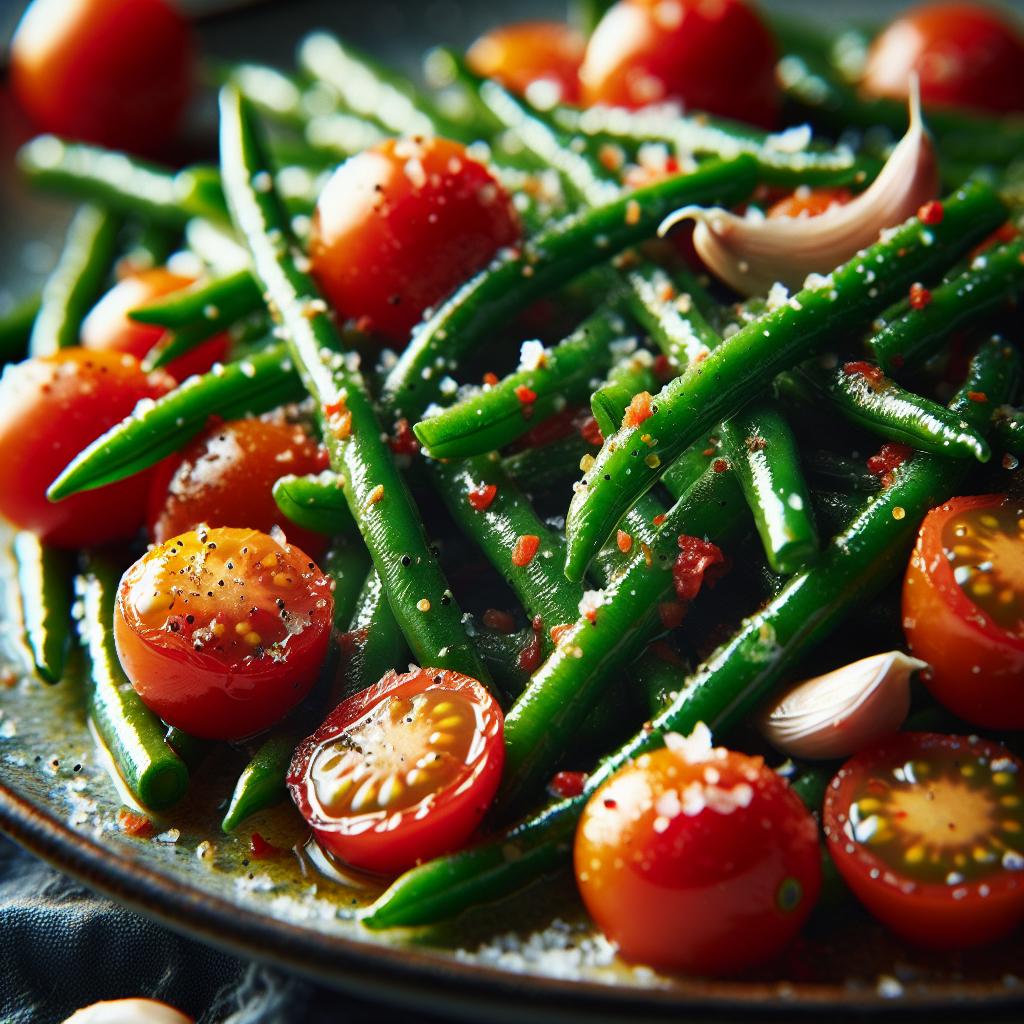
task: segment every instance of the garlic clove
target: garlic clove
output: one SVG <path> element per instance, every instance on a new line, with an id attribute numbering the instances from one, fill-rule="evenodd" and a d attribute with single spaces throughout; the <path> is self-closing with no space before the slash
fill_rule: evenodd
<path id="1" fill-rule="evenodd" d="M 816 217 L 767 219 L 755 216 L 742 217 L 720 208 L 685 207 L 669 215 L 658 228 L 661 236 L 683 220 L 695 220 L 693 245 L 711 272 L 742 295 L 749 296 L 766 293 L 776 281 L 796 291 L 810 273 L 826 274 L 850 259 L 859 251 L 875 243 L 884 230 L 904 222 L 938 194 L 939 179 L 937 155 L 921 116 L 917 84 L 911 91 L 909 128 L 870 187 L 845 205 L 837 205 Z"/>
<path id="2" fill-rule="evenodd" d="M 193 1024 L 192 1019 L 164 1002 L 142 998 L 127 998 L 123 999 L 98 1002 L 78 1010 L 63 1022 L 65 1024 Z"/>
<path id="3" fill-rule="evenodd" d="M 760 732 L 773 746 L 787 755 L 808 759 L 835 759 L 848 757 L 879 739 L 898 730 L 909 710 L 911 675 L 929 666 L 896 650 L 860 660 L 823 675 L 796 684 L 762 713 L 759 723 Z"/>

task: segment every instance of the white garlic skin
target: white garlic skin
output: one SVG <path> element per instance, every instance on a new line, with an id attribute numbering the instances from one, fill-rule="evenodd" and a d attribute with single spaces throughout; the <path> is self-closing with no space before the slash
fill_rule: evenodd
<path id="1" fill-rule="evenodd" d="M 195 1024 L 192 1019 L 164 1002 L 150 999 L 136 998 L 114 1000 L 98 1002 L 78 1010 L 62 1024 Z"/>

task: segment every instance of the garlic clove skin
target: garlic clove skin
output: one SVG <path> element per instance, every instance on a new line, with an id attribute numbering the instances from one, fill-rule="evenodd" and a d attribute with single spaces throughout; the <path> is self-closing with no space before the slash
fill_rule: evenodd
<path id="1" fill-rule="evenodd" d="M 899 729 L 909 711 L 911 674 L 927 668 L 927 664 L 898 651 L 891 651 L 854 662 L 826 674 L 796 684 L 763 712 L 758 724 L 762 735 L 773 746 L 787 755 L 810 760 L 825 760 L 845 758 Z"/>
<path id="2" fill-rule="evenodd" d="M 166 1003 L 156 1000 L 141 998 L 128 998 L 123 999 L 98 1002 L 78 1010 L 62 1024 L 193 1024 L 193 1019 L 180 1012 Z"/>
<path id="3" fill-rule="evenodd" d="M 810 273 L 827 274 L 850 259 L 859 251 L 875 243 L 883 231 L 904 222 L 938 194 L 940 180 L 935 149 L 922 120 L 917 88 L 911 90 L 910 123 L 907 131 L 870 187 L 845 205 L 837 205 L 816 217 L 767 219 L 763 217 L 741 217 L 723 209 L 688 206 L 669 215 L 658 229 L 661 236 L 683 220 L 695 220 L 693 245 L 711 272 L 745 297 L 766 293 L 778 281 L 791 290 L 799 290 Z"/>

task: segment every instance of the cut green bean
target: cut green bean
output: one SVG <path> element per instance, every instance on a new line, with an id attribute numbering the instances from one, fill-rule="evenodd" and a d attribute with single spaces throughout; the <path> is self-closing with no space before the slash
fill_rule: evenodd
<path id="1" fill-rule="evenodd" d="M 329 536 L 340 534 L 352 535 L 357 531 L 343 493 L 342 483 L 336 475 L 328 471 L 317 476 L 301 476 L 289 475 L 279 478 L 274 484 L 273 495 L 279 510 L 288 520 L 305 529 Z"/>
<path id="2" fill-rule="evenodd" d="M 45 544 L 33 533 L 22 531 L 15 535 L 12 546 L 16 565 L 16 576 L 26 643 L 37 675 L 47 683 L 57 683 L 62 679 L 70 645 L 72 632 L 71 599 L 73 584 L 73 562 L 68 552 L 55 549 Z"/>

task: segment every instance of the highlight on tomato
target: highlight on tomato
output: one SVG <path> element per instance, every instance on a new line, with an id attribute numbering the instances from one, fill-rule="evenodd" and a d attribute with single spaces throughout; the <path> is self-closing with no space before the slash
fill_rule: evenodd
<path id="1" fill-rule="evenodd" d="M 81 343 L 86 349 L 125 352 L 141 360 L 168 334 L 163 327 L 133 320 L 128 313 L 162 297 L 187 288 L 195 283 L 195 278 L 174 273 L 162 266 L 128 274 L 103 296 L 82 322 Z M 192 375 L 207 372 L 215 363 L 226 359 L 230 340 L 225 332 L 210 338 L 163 368 L 179 382 Z"/>
<path id="2" fill-rule="evenodd" d="M 829 851 L 843 879 L 866 908 L 900 937 L 925 948 L 961 949 L 993 942 L 1010 933 L 1024 918 L 1024 763 L 999 744 L 977 738 L 924 733 L 900 733 L 858 754 L 845 764 L 826 791 L 823 822 Z"/>
<path id="3" fill-rule="evenodd" d="M 141 526 L 150 476 L 148 472 L 56 502 L 48 501 L 46 490 L 63 469 L 85 447 L 132 412 L 139 400 L 158 398 L 174 387 L 174 381 L 163 372 L 145 373 L 136 358 L 112 352 L 93 352 L 71 347 L 46 357 L 33 358 L 7 367 L 0 382 L 0 515 L 15 527 L 33 532 L 52 545 L 72 548 L 129 538 Z"/>
<path id="4" fill-rule="evenodd" d="M 709 113 L 773 129 L 777 122 L 781 101 L 775 74 L 777 51 L 773 34 L 752 6 L 742 0 L 620 0 L 609 9 L 591 35 L 580 71 L 584 103 L 635 108 L 673 101 L 682 104 L 685 110 Z"/>
<path id="5" fill-rule="evenodd" d="M 477 828 L 497 789 L 504 761 L 503 716 L 498 704 L 477 680 L 450 670 L 417 668 L 401 675 L 390 671 L 378 683 L 342 702 L 296 751 L 287 778 L 293 800 L 324 849 L 348 865 L 370 872 L 391 875 L 462 846 Z"/>
<path id="6" fill-rule="evenodd" d="M 280 511 L 273 497 L 273 485 L 283 474 L 303 475 L 320 473 L 328 467 L 327 454 L 303 426 L 280 417 L 247 418 L 214 424 L 194 439 L 175 456 L 158 465 L 149 492 L 147 520 L 151 536 L 158 544 L 204 524 L 215 527 L 247 527 L 269 533 L 278 526 L 292 543 L 315 556 L 323 553 L 327 539 L 290 523 Z"/>
<path id="7" fill-rule="evenodd" d="M 327 654 L 332 622 L 333 602 L 331 582 L 301 549 L 252 529 L 200 528 L 159 544 L 131 566 L 122 579 L 115 609 L 114 636 L 121 665 L 142 701 L 164 721 L 202 738 L 239 739 L 256 734 L 277 722 L 308 693 Z"/>
<path id="8" fill-rule="evenodd" d="M 923 521 L 904 581 L 902 602 L 904 631 L 911 651 L 930 665 L 922 678 L 937 700 L 967 722 L 982 727 L 1024 729 L 1024 503 L 999 494 L 956 498 L 930 511 Z"/>
<path id="9" fill-rule="evenodd" d="M 588 912 L 625 958 L 667 970 L 724 976 L 773 959 L 799 931 L 816 902 L 822 880 L 816 822 L 785 781 L 759 758 L 712 746 L 708 729 L 699 725 L 690 739 L 668 733 L 665 748 L 642 754 L 600 786 L 587 803 L 576 833 L 574 856 L 576 880 Z"/>
<path id="10" fill-rule="evenodd" d="M 310 245 L 312 271 L 327 299 L 341 316 L 356 320 L 363 328 L 401 347 L 407 342 L 410 331 L 424 313 L 488 263 L 503 248 L 518 240 L 521 228 L 510 198 L 488 168 L 469 156 L 462 145 L 437 137 L 389 140 L 350 158 L 335 171 L 320 195 L 313 218 Z"/>
<path id="11" fill-rule="evenodd" d="M 917 74 L 924 105 L 970 109 L 1000 114 L 1024 111 L 1024 76 L 1020 73 L 1024 57 L 1024 30 L 1017 19 L 993 6 L 970 3 L 928 3 L 908 11 L 894 21 L 872 42 L 861 85 L 867 95 L 905 100 L 912 75 Z"/>
<path id="12" fill-rule="evenodd" d="M 153 153 L 163 150 L 176 132 L 191 92 L 194 63 L 193 40 L 189 25 L 175 5 L 165 0 L 33 0 L 20 21 L 11 43 L 10 70 L 12 88 L 22 107 L 40 130 L 119 149 Z"/>

